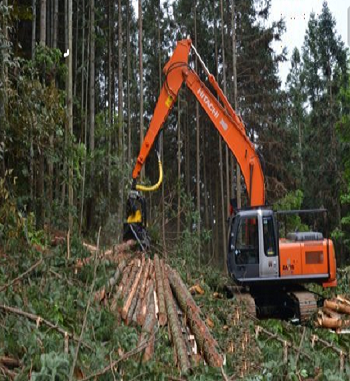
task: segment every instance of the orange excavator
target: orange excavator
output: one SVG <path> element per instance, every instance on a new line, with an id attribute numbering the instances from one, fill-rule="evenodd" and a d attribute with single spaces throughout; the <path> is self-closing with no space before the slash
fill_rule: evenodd
<path id="1" fill-rule="evenodd" d="M 133 180 L 132 188 L 127 204 L 127 220 L 124 226 L 124 239 L 135 237 L 144 250 L 150 245 L 146 231 L 146 208 L 144 199 L 140 192 L 155 190 L 160 186 L 163 177 L 162 164 L 158 155 L 160 177 L 156 185 L 149 187 L 137 184 L 137 179 L 155 141 L 175 102 L 182 84 L 186 85 L 196 98 L 226 143 L 239 164 L 245 183 L 249 203 L 249 207 L 237 210 L 229 219 L 229 239 L 227 251 L 227 266 L 229 274 L 237 284 L 249 291 L 244 297 L 250 312 L 259 315 L 282 309 L 287 312 L 287 316 L 293 316 L 304 322 L 317 309 L 317 298 L 315 294 L 306 290 L 303 285 L 307 283 L 317 283 L 327 287 L 336 287 L 336 263 L 333 242 L 318 232 L 295 232 L 287 234 L 285 238 L 279 238 L 279 230 L 277 219 L 279 215 L 294 213 L 324 213 L 324 210 L 274 212 L 271 208 L 265 207 L 265 193 L 264 176 L 259 158 L 254 146 L 247 136 L 243 122 L 230 105 L 226 97 L 198 54 L 190 39 L 185 39 L 178 42 L 173 54 L 164 68 L 165 80 L 148 130 L 142 145 L 132 174 Z M 188 63 L 190 50 L 196 54 L 216 95 L 211 92 Z"/>

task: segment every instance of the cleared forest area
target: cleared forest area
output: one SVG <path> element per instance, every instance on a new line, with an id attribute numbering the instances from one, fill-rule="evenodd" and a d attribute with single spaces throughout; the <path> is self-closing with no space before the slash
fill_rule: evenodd
<path id="1" fill-rule="evenodd" d="M 181 263 L 185 259 L 180 257 L 169 266 L 155 254 L 154 259 L 146 258 L 139 252 L 136 244 L 131 242 L 115 246 L 107 250 L 95 245 L 87 245 L 73 239 L 68 257 L 66 237 L 50 235 L 50 244 L 31 247 L 21 254 L 9 256 L 1 253 L 1 323 L 0 332 L 1 342 L 0 371 L 4 379 L 15 380 L 76 379 L 80 380 L 97 379 L 105 380 L 118 379 L 132 380 L 136 378 L 158 380 L 215 380 L 219 379 L 274 380 L 344 380 L 350 373 L 349 347 L 350 343 L 348 331 L 344 326 L 341 333 L 317 327 L 317 315 L 303 326 L 282 320 L 259 320 L 249 314 L 244 304 L 235 296 L 228 296 L 223 286 L 229 281 L 209 267 L 198 270 L 190 266 L 184 271 Z M 342 272 L 337 291 L 342 294 L 348 287 L 349 269 Z"/>

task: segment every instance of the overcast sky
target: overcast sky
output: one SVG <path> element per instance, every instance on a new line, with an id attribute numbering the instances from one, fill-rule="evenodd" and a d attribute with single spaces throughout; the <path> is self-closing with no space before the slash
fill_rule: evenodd
<path id="1" fill-rule="evenodd" d="M 285 21 L 286 25 L 286 31 L 283 36 L 281 43 L 274 46 L 276 50 L 281 49 L 282 46 L 286 46 L 288 51 L 288 60 L 295 46 L 301 49 L 311 12 L 314 12 L 316 15 L 320 13 L 322 9 L 323 0 L 271 0 L 271 11 L 270 20 L 278 20 L 282 17 Z M 348 31 L 348 9 L 350 6 L 350 0 L 328 0 L 328 5 L 332 14 L 336 21 L 336 30 L 341 36 L 344 42 L 348 47 L 348 39 L 347 35 Z M 280 65 L 280 75 L 284 83 L 290 67 L 290 60 Z"/>

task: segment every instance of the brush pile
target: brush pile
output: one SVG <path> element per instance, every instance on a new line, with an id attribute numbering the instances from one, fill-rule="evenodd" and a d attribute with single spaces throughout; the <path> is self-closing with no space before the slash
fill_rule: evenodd
<path id="1" fill-rule="evenodd" d="M 317 326 L 332 329 L 334 329 L 338 332 L 345 328 L 350 328 L 350 300 L 342 296 L 338 296 L 329 300 L 325 299 L 323 307 L 318 313 L 317 322 Z"/>
<path id="2" fill-rule="evenodd" d="M 153 356 L 156 334 L 159 328 L 167 325 L 172 344 L 173 344 L 176 361 L 183 375 L 192 367 L 204 362 L 213 367 L 222 367 L 224 360 L 219 351 L 219 346 L 202 318 L 202 313 L 178 273 L 155 254 L 153 259 L 147 257 L 142 253 L 136 253 L 130 254 L 130 251 L 120 250 L 118 254 L 113 256 L 117 266 L 115 273 L 109 280 L 107 285 L 95 295 L 95 299 L 109 306 L 114 313 L 123 320 L 126 325 L 132 325 L 140 327 L 141 332 L 138 345 L 147 342 L 143 355 L 143 362 L 150 360 Z M 128 243 L 123 249 L 129 249 L 132 245 Z"/>

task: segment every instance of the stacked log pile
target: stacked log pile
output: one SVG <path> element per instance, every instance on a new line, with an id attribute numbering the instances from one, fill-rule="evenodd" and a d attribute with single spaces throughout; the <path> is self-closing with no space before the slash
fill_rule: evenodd
<path id="1" fill-rule="evenodd" d="M 338 297 L 328 300 L 327 298 L 324 302 L 323 308 L 319 310 L 317 320 L 317 326 L 332 329 L 339 331 L 345 328 L 350 328 L 350 300 L 342 296 L 336 296 Z"/>
<path id="2" fill-rule="evenodd" d="M 167 325 L 174 350 L 177 364 L 183 374 L 187 374 L 191 367 L 199 363 L 198 358 L 200 354 L 202 359 L 211 366 L 218 367 L 223 366 L 223 357 L 220 353 L 218 344 L 211 333 L 201 316 L 201 312 L 178 273 L 167 265 L 155 254 L 154 259 L 146 258 L 144 254 L 139 254 L 129 258 L 123 256 L 117 266 L 115 273 L 108 283 L 105 289 L 99 292 L 96 297 L 100 301 L 108 299 L 111 310 L 119 316 L 128 325 L 135 325 L 141 328 L 139 343 L 149 341 L 143 355 L 143 362 L 153 357 L 156 332 L 159 328 Z"/>

